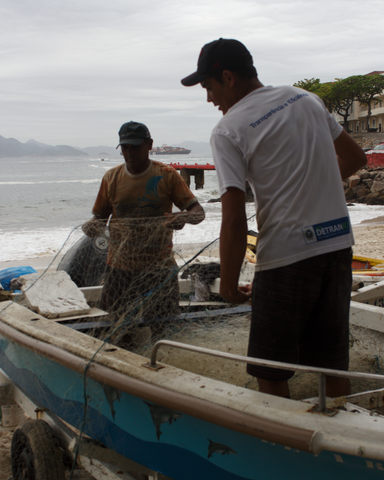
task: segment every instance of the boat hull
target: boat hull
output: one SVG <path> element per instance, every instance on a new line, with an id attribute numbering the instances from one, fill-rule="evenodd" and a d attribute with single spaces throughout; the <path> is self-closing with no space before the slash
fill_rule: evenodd
<path id="1" fill-rule="evenodd" d="M 155 155 L 186 155 L 190 153 L 192 151 L 188 150 L 190 151 L 172 151 L 158 152 L 154 152 Z"/>
<path id="2" fill-rule="evenodd" d="M 297 449 L 293 449 L 221 427 L 185 414 L 180 404 L 180 411 L 168 412 L 160 406 L 100 383 L 88 377 L 86 383 L 86 392 L 89 402 L 86 408 L 84 402 L 84 375 L 1 337 L 0 342 L 0 358 L 2 369 L 22 391 L 36 403 L 47 409 L 77 429 L 84 425 L 83 433 L 129 459 L 177 480 L 214 479 L 261 479 L 280 478 L 296 480 L 302 478 L 322 479 L 331 473 L 339 478 L 360 479 L 371 473 L 370 478 L 381 478 L 382 473 L 373 467 L 376 461 L 324 451 L 318 456 Z M 159 411 L 158 429 L 156 425 L 156 407 Z M 171 415 L 175 416 L 173 420 L 163 421 Z"/>
<path id="3" fill-rule="evenodd" d="M 92 341 L 96 352 L 98 341 L 51 322 L 53 335 L 60 339 L 60 347 L 37 338 L 37 336 L 18 331 L 0 321 L 0 367 L 16 386 L 37 405 L 50 411 L 66 422 L 112 450 L 140 464 L 177 480 L 214 479 L 269 479 L 273 478 L 296 479 L 305 478 L 322 479 L 331 473 L 341 479 L 382 478 L 382 463 L 373 459 L 324 450 L 312 454 L 316 432 L 308 428 L 292 427 L 241 412 L 207 399 L 195 398 L 194 394 L 211 387 L 218 400 L 243 395 L 237 386 L 226 391 L 222 383 L 174 369 L 158 386 L 148 380 L 164 374 L 167 369 L 156 372 L 141 366 L 145 359 L 125 351 L 109 366 L 95 361 L 89 364 L 82 345 Z M 189 394 L 172 391 L 172 378 L 176 375 L 181 379 L 186 375 L 190 384 Z M 78 355 L 63 348 L 66 338 L 70 340 L 74 335 L 78 335 Z M 50 323 L 30 311 L 29 323 L 41 322 L 41 331 Z M 132 367 L 123 366 L 119 369 L 119 360 L 125 356 L 132 357 Z M 137 375 L 138 365 L 143 372 L 142 377 Z M 118 354 L 120 349 L 112 349 Z M 113 358 L 114 352 L 108 354 Z"/>

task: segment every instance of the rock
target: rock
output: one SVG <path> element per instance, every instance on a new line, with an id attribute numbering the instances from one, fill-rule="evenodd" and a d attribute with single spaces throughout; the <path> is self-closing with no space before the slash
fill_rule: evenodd
<path id="1" fill-rule="evenodd" d="M 376 202 L 376 198 L 379 197 L 379 193 L 371 193 L 367 195 L 365 199 L 367 204 L 370 205 L 374 205 Z"/>
<path id="2" fill-rule="evenodd" d="M 347 201 L 351 200 L 355 198 L 355 193 L 351 190 L 353 189 L 349 188 L 345 191 L 345 197 L 346 201 Z"/>
<path id="3" fill-rule="evenodd" d="M 349 178 L 349 184 L 350 188 L 353 188 L 357 186 L 360 182 L 361 181 L 359 176 L 358 175 L 354 175 L 350 177 Z"/>
<path id="4" fill-rule="evenodd" d="M 31 274 L 22 276 L 18 279 L 22 286 L 21 288 L 23 292 L 21 302 L 32 310 L 47 318 L 53 318 L 71 316 L 89 313 L 90 309 L 82 292 L 71 279 L 69 275 L 63 271 L 56 271 L 54 272 L 47 272 L 42 276 L 39 274 Z"/>
<path id="5" fill-rule="evenodd" d="M 373 182 L 374 181 L 370 178 L 366 179 L 364 179 L 363 178 L 362 183 L 364 183 L 370 188 L 372 186 Z"/>
<path id="6" fill-rule="evenodd" d="M 373 193 L 380 192 L 384 191 L 384 183 L 383 181 L 379 181 L 375 180 L 371 188 L 371 192 Z"/>
<path id="7" fill-rule="evenodd" d="M 358 185 L 352 188 L 352 192 L 356 195 L 358 191 L 360 191 L 363 187 L 362 188 L 361 184 Z"/>
<path id="8" fill-rule="evenodd" d="M 359 187 L 358 191 L 356 193 L 358 199 L 362 197 L 366 197 L 370 192 L 370 188 L 367 186 L 363 186 L 359 185 L 358 187 Z"/>
<path id="9" fill-rule="evenodd" d="M 358 203 L 365 203 L 371 205 L 382 204 L 382 199 L 378 200 L 378 197 L 384 197 L 384 167 L 378 167 L 371 165 L 367 165 L 347 180 L 348 184 L 348 188 L 345 188 L 345 181 L 343 184 L 346 202 L 351 201 L 355 201 Z"/>
<path id="10" fill-rule="evenodd" d="M 360 178 L 363 180 L 367 179 L 371 179 L 372 175 L 370 172 L 363 171 L 365 172 L 361 173 Z"/>

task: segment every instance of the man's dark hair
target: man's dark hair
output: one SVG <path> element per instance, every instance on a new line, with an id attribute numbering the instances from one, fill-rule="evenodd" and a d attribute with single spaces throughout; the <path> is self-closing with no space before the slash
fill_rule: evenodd
<path id="1" fill-rule="evenodd" d="M 238 76 L 240 80 L 249 80 L 257 77 L 257 72 L 255 67 L 253 66 L 249 66 L 245 68 L 237 70 L 229 70 L 231 71 Z M 223 71 L 217 71 L 219 72 L 214 72 L 210 77 L 214 79 L 220 83 L 223 83 L 222 76 Z"/>

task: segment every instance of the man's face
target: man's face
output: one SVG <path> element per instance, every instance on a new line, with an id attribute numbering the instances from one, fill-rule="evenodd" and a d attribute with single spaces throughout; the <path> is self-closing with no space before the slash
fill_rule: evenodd
<path id="1" fill-rule="evenodd" d="M 127 166 L 128 172 L 135 174 L 140 173 L 145 170 L 148 166 L 149 160 L 149 152 L 152 147 L 152 139 L 147 144 L 144 140 L 140 145 L 122 144 L 121 147 L 121 151 Z"/>
<path id="2" fill-rule="evenodd" d="M 223 115 L 225 115 L 229 109 L 234 103 L 231 99 L 230 95 L 231 91 L 229 87 L 225 83 L 221 83 L 211 77 L 209 77 L 201 82 L 201 86 L 206 89 L 207 95 L 207 102 L 212 102 L 214 105 L 219 107 L 218 109 L 223 112 Z"/>

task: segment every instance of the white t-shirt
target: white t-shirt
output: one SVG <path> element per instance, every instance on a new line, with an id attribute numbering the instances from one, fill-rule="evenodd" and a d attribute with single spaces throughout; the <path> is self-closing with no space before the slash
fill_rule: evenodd
<path id="1" fill-rule="evenodd" d="M 244 191 L 247 179 L 254 193 L 259 234 L 257 244 L 257 259 L 256 270 L 266 270 L 288 265 L 306 258 L 349 247 L 353 244 L 353 237 L 333 141 L 341 134 L 342 128 L 331 116 L 320 99 L 315 95 L 298 88 L 287 87 L 263 87 L 252 92 L 231 107 L 212 132 L 211 144 L 221 195 L 225 193 L 228 187 L 236 187 Z"/>

